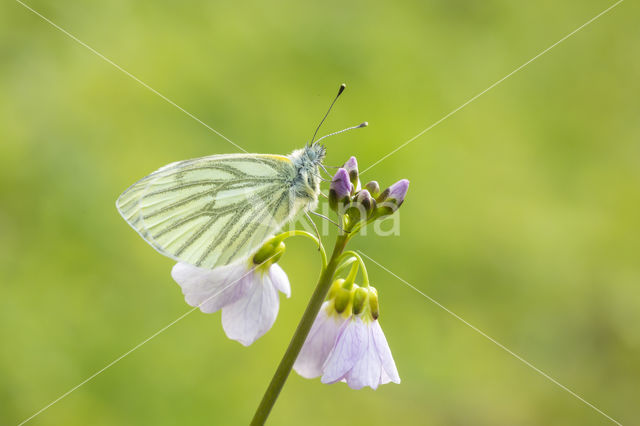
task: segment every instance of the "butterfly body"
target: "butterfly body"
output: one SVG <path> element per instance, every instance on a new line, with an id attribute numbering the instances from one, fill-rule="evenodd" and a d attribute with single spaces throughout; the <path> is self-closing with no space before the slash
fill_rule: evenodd
<path id="1" fill-rule="evenodd" d="M 123 218 L 151 245 L 162 254 L 173 259 L 201 267 L 213 268 L 238 261 L 250 255 L 286 224 L 302 213 L 316 208 L 320 191 L 320 167 L 325 156 L 325 147 L 313 143 L 286 156 L 263 154 L 236 154 L 216 155 L 172 163 L 143 178 L 131 186 L 118 198 L 116 205 Z"/>
<path id="2" fill-rule="evenodd" d="M 316 208 L 320 191 L 320 175 L 319 168 L 325 156 L 325 149 L 323 145 L 317 145 L 307 146 L 303 148 L 295 151 L 288 156 L 293 164 L 295 169 L 294 179 L 292 180 L 290 189 L 294 198 L 299 200 L 308 202 L 308 210 L 313 210 Z"/>

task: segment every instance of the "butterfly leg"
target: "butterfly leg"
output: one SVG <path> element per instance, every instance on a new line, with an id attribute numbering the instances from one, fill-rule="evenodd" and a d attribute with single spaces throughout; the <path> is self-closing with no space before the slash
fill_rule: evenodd
<path id="1" fill-rule="evenodd" d="M 331 177 L 332 177 L 334 176 L 330 173 L 328 171 L 325 166 L 321 163 L 319 165 L 322 170 L 328 175 Z"/>
<path id="2" fill-rule="evenodd" d="M 320 243 L 321 239 L 319 231 L 315 223 L 310 216 L 308 212 L 309 211 L 305 211 L 305 216 L 307 219 L 311 224 L 315 231 L 317 239 L 318 239 L 318 250 L 322 249 L 321 248 Z"/>
<path id="3" fill-rule="evenodd" d="M 341 225 L 324 215 L 312 211 L 309 213 L 311 213 L 328 221 L 336 226 L 344 233 L 349 233 L 343 229 Z"/>

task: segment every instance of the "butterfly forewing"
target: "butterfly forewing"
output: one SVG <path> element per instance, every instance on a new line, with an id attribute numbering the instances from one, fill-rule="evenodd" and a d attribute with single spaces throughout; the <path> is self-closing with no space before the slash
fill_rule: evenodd
<path id="1" fill-rule="evenodd" d="M 123 217 L 146 241 L 163 254 L 174 259 L 202 267 L 211 268 L 231 263 L 249 255 L 294 216 L 298 213 L 299 207 L 292 198 L 291 183 L 296 171 L 288 157 L 272 155 L 246 154 L 212 156 L 170 164 L 135 183 L 120 196 L 116 204 Z"/>

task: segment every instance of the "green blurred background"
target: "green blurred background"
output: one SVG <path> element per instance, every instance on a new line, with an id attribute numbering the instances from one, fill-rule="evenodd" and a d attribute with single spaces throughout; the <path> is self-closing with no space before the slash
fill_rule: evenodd
<path id="1" fill-rule="evenodd" d="M 632 425 L 640 416 L 640 233 L 639 6 L 628 0 L 365 174 L 387 185 L 404 176 L 413 182 L 402 212 L 400 236 L 359 238 L 352 244 L 623 423 Z M 216 153 L 237 152 L 235 148 L 14 1 L 0 4 L 0 424 L 17 424 L 190 309 L 169 274 L 173 262 L 157 254 L 125 224 L 113 205 L 118 194 L 134 181 L 168 162 Z M 349 88 L 325 125 L 325 133 L 367 120 L 371 127 L 328 140 L 328 164 L 337 164 L 356 154 L 362 170 L 612 4 L 607 0 L 514 2 L 449 0 L 381 2 L 211 1 L 29 1 L 33 7 L 249 151 L 285 154 L 302 145 L 310 136 L 341 81 Z M 608 420 L 370 262 L 370 275 L 381 296 L 382 323 L 404 382 L 355 392 L 342 383 L 330 386 L 292 374 L 271 416 L 272 425 L 568 425 L 605 425 Z M 224 337 L 218 315 L 191 314 L 34 419 L 33 425 L 227 425 L 248 423 L 303 310 L 317 278 L 317 253 L 307 241 L 292 241 L 281 263 L 292 281 L 293 297 L 283 302 L 275 327 L 248 349 Z"/>

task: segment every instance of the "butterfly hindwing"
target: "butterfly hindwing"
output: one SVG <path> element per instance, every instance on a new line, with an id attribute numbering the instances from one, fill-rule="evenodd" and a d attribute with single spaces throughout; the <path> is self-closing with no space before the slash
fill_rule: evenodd
<path id="1" fill-rule="evenodd" d="M 144 239 L 161 253 L 176 260 L 185 262 L 201 267 L 212 268 L 234 262 L 250 254 L 298 213 L 299 208 L 292 195 L 291 184 L 296 172 L 289 158 L 284 156 L 252 154 L 232 154 L 211 156 L 169 164 L 134 184 L 121 195 L 116 204 L 123 217 Z"/>

